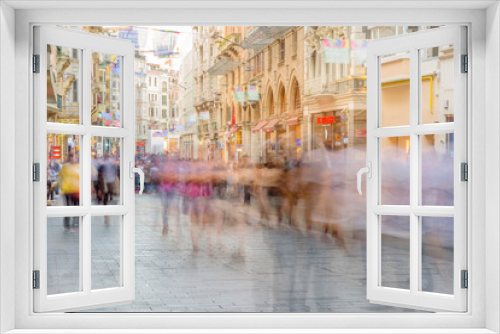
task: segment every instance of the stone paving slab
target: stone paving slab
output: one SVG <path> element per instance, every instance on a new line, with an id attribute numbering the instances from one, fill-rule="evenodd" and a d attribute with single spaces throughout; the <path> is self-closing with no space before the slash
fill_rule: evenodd
<path id="1" fill-rule="evenodd" d="M 228 222 L 221 227 L 220 234 L 216 223 L 206 224 L 199 234 L 199 251 L 193 253 L 190 217 L 181 213 L 169 215 L 169 232 L 163 234 L 161 202 L 156 194 L 146 194 L 136 197 L 136 298 L 132 303 L 85 311 L 93 312 L 415 312 L 411 310 L 372 304 L 366 299 L 366 248 L 364 239 L 350 239 L 347 253 L 336 240 L 317 231 L 310 232 L 292 227 L 285 222 L 276 227 L 272 219 L 263 226 L 255 215 L 246 219 L 241 219 L 242 223 Z M 74 286 L 75 252 L 64 252 L 73 249 L 78 240 L 77 233 L 62 230 L 62 221 L 56 219 L 49 224 L 48 232 L 55 244 L 48 252 L 49 292 L 60 293 Z M 119 246 L 116 242 L 116 231 L 105 224 L 103 217 L 93 217 L 93 246 L 92 250 L 93 268 L 92 276 L 98 286 L 117 285 L 115 274 L 119 268 Z M 383 252 L 390 255 L 387 261 L 389 270 L 398 270 L 387 274 L 387 278 L 403 284 L 406 277 L 396 274 L 408 268 L 408 263 L 403 262 L 404 249 L 387 247 Z M 430 265 L 427 271 L 430 288 L 442 289 L 446 282 L 442 277 L 442 268 Z M 244 212 L 235 200 L 235 212 Z M 298 208 L 294 215 L 301 215 Z"/>

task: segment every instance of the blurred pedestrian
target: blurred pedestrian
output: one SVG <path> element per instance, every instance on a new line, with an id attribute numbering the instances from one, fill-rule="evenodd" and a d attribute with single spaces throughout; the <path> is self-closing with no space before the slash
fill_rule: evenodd
<path id="1" fill-rule="evenodd" d="M 64 164 L 59 173 L 57 181 L 60 185 L 60 190 L 64 197 L 66 206 L 79 206 L 79 193 L 80 183 L 79 174 L 80 176 L 79 164 L 75 157 L 74 152 L 68 152 L 68 161 Z M 73 225 L 70 227 L 70 217 L 64 217 L 63 224 L 65 230 L 70 230 L 73 228 L 78 228 L 78 217 L 74 217 Z"/>

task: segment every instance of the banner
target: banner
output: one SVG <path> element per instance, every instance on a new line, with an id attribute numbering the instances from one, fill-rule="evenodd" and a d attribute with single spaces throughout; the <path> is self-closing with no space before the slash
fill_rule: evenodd
<path id="1" fill-rule="evenodd" d="M 249 101 L 259 101 L 260 99 L 260 95 L 257 86 L 248 86 L 247 92 L 248 100 Z"/>
<path id="2" fill-rule="evenodd" d="M 243 86 L 233 86 L 232 88 L 235 101 L 240 102 L 246 102 L 245 89 L 245 87 Z"/>
<path id="3" fill-rule="evenodd" d="M 120 29 L 118 34 L 120 39 L 126 39 L 131 41 L 134 45 L 137 50 L 139 47 L 139 36 L 138 32 L 130 29 Z"/>
<path id="4" fill-rule="evenodd" d="M 185 126 L 181 124 L 175 124 L 174 128 L 176 132 L 177 131 L 185 131 Z"/>
<path id="5" fill-rule="evenodd" d="M 350 63 L 350 54 L 349 39 L 336 39 L 324 38 L 323 41 L 325 59 L 325 63 L 329 63 L 348 64 Z"/>
<path id="6" fill-rule="evenodd" d="M 325 58 L 325 63 L 350 64 L 351 62 L 351 55 L 355 64 L 362 64 L 366 63 L 367 52 L 366 49 L 369 40 L 365 39 L 336 39 L 324 38 L 323 42 Z"/>
<path id="7" fill-rule="evenodd" d="M 350 44 L 351 46 L 351 55 L 354 59 L 355 64 L 365 64 L 367 61 L 367 47 L 369 40 L 365 39 L 353 39 Z"/>
<path id="8" fill-rule="evenodd" d="M 167 57 L 174 54 L 175 49 L 177 45 L 178 35 L 177 33 L 173 33 L 169 31 L 152 30 L 148 32 L 153 35 L 153 41 L 154 55 L 157 57 Z"/>

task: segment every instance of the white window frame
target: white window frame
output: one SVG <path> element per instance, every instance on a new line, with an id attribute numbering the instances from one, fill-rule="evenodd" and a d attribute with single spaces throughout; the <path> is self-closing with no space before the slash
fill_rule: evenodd
<path id="1" fill-rule="evenodd" d="M 366 2 L 338 2 L 329 5 L 306 3 L 281 4 L 264 11 L 257 9 L 273 2 L 253 3 L 254 8 L 243 10 L 226 6 L 223 10 L 211 3 L 186 10 L 173 7 L 173 3 L 151 4 L 151 10 L 117 9 L 115 3 L 103 1 L 81 4 L 12 1 L 0 4 L 1 77 L 0 160 L 1 204 L 0 249 L 0 319 L 2 331 L 16 329 L 15 333 L 38 333 L 37 329 L 51 329 L 47 332 L 72 333 L 75 328 L 89 328 L 88 333 L 106 332 L 98 329 L 127 329 L 128 333 L 145 333 L 145 330 L 129 330 L 140 325 L 146 328 L 172 328 L 197 328 L 192 332 L 235 332 L 239 328 L 253 328 L 253 332 L 281 332 L 285 329 L 303 328 L 300 332 L 319 333 L 335 332 L 366 333 L 378 332 L 393 333 L 416 332 L 410 328 L 419 328 L 422 333 L 460 332 L 473 333 L 488 333 L 500 331 L 500 263 L 499 259 L 500 179 L 498 168 L 500 161 L 499 109 L 500 69 L 499 63 L 500 43 L 500 14 L 498 3 L 469 1 L 448 3 L 435 0 L 429 9 L 429 2 L 412 2 L 406 6 L 412 10 L 405 9 L 402 3 L 377 2 L 381 8 L 376 10 L 366 8 Z M 33 314 L 31 285 L 32 223 L 32 201 L 26 194 L 32 193 L 31 171 L 32 105 L 27 97 L 32 95 L 31 66 L 32 25 L 43 23 L 48 24 L 67 23 L 74 25 L 126 24 L 131 25 L 149 24 L 154 25 L 167 24 L 168 18 L 175 18 L 175 24 L 192 25 L 196 24 L 215 25 L 271 25 L 292 23 L 298 25 L 332 25 L 335 17 L 335 25 L 381 24 L 396 25 L 401 22 L 419 25 L 452 24 L 464 24 L 469 26 L 469 53 L 471 57 L 468 96 L 469 110 L 468 131 L 471 135 L 468 144 L 471 155 L 468 211 L 470 224 L 469 259 L 470 280 L 468 292 L 469 308 L 467 313 L 410 314 L 153 314 Z M 76 6 L 72 9 L 42 10 L 34 6 Z M 25 10 L 14 11 L 9 5 L 24 6 Z M 108 6 L 109 10 L 79 7 Z M 138 6 L 131 2 L 121 2 L 121 6 Z M 15 110 L 15 127 L 12 126 L 12 110 Z M 12 189 L 17 189 L 13 199 Z M 14 137 L 15 149 L 11 149 Z M 146 1 L 141 7 L 148 6 Z"/>
<path id="2" fill-rule="evenodd" d="M 466 53 L 466 28 L 459 26 L 445 27 L 377 40 L 372 42 L 367 48 L 367 162 L 372 174 L 367 180 L 367 297 L 371 302 L 397 306 L 413 305 L 415 309 L 434 310 L 463 311 L 467 309 L 466 301 L 467 291 L 461 287 L 461 270 L 467 270 L 466 229 L 467 225 L 466 214 L 466 198 L 467 183 L 460 180 L 461 163 L 467 163 L 467 150 L 466 143 L 467 135 L 465 118 L 467 114 L 465 91 L 467 91 L 466 81 L 469 74 L 461 73 L 461 55 Z M 420 98 L 421 90 L 421 60 L 420 51 L 434 46 L 454 45 L 453 71 L 454 77 L 454 123 L 426 124 L 421 122 Z M 420 220 L 424 217 L 453 217 L 453 265 L 452 294 L 433 293 L 421 290 L 422 271 L 421 267 L 422 241 L 420 235 Z M 453 170 L 454 206 L 437 206 L 421 205 L 421 169 L 422 159 L 420 135 L 455 132 Z M 410 78 L 409 125 L 382 127 L 381 100 L 382 56 L 408 51 L 410 66 Z M 381 280 L 382 272 L 381 263 L 382 245 L 381 233 L 382 217 L 390 215 L 409 217 L 409 234 L 408 245 L 409 285 L 408 289 L 399 289 L 383 286 Z M 383 155 L 381 151 L 381 139 L 401 136 L 410 136 L 409 165 L 409 205 L 383 205 L 381 187 L 383 182 L 381 174 Z"/>

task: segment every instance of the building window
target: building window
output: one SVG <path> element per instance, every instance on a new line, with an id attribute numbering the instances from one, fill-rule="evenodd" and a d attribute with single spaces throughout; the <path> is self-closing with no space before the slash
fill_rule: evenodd
<path id="1" fill-rule="evenodd" d="M 284 38 L 279 41 L 280 57 L 280 62 L 284 62 L 285 58 L 285 38 Z"/>
<path id="2" fill-rule="evenodd" d="M 294 91 L 295 89 L 295 95 L 294 108 L 296 113 L 301 111 L 301 99 L 300 88 L 297 81 L 295 81 L 295 86 Z"/>
<path id="3" fill-rule="evenodd" d="M 287 102 L 286 101 L 286 93 L 284 87 L 282 86 L 280 90 L 279 98 L 280 100 L 280 108 L 279 112 L 281 113 L 285 113 L 286 111 Z"/>
<path id="4" fill-rule="evenodd" d="M 310 78 L 314 78 L 316 75 L 315 70 L 316 72 L 316 50 L 314 50 L 311 54 L 309 64 L 310 64 L 309 69 L 309 76 Z"/>
<path id="5" fill-rule="evenodd" d="M 268 56 L 268 61 L 267 59 L 268 66 L 268 70 L 271 70 L 272 68 L 272 46 L 268 47 L 268 52 L 267 50 Z"/>
<path id="6" fill-rule="evenodd" d="M 292 48 L 291 50 L 292 56 L 296 56 L 297 54 L 297 50 L 298 46 L 297 41 L 297 32 L 295 29 L 292 33 Z"/>

